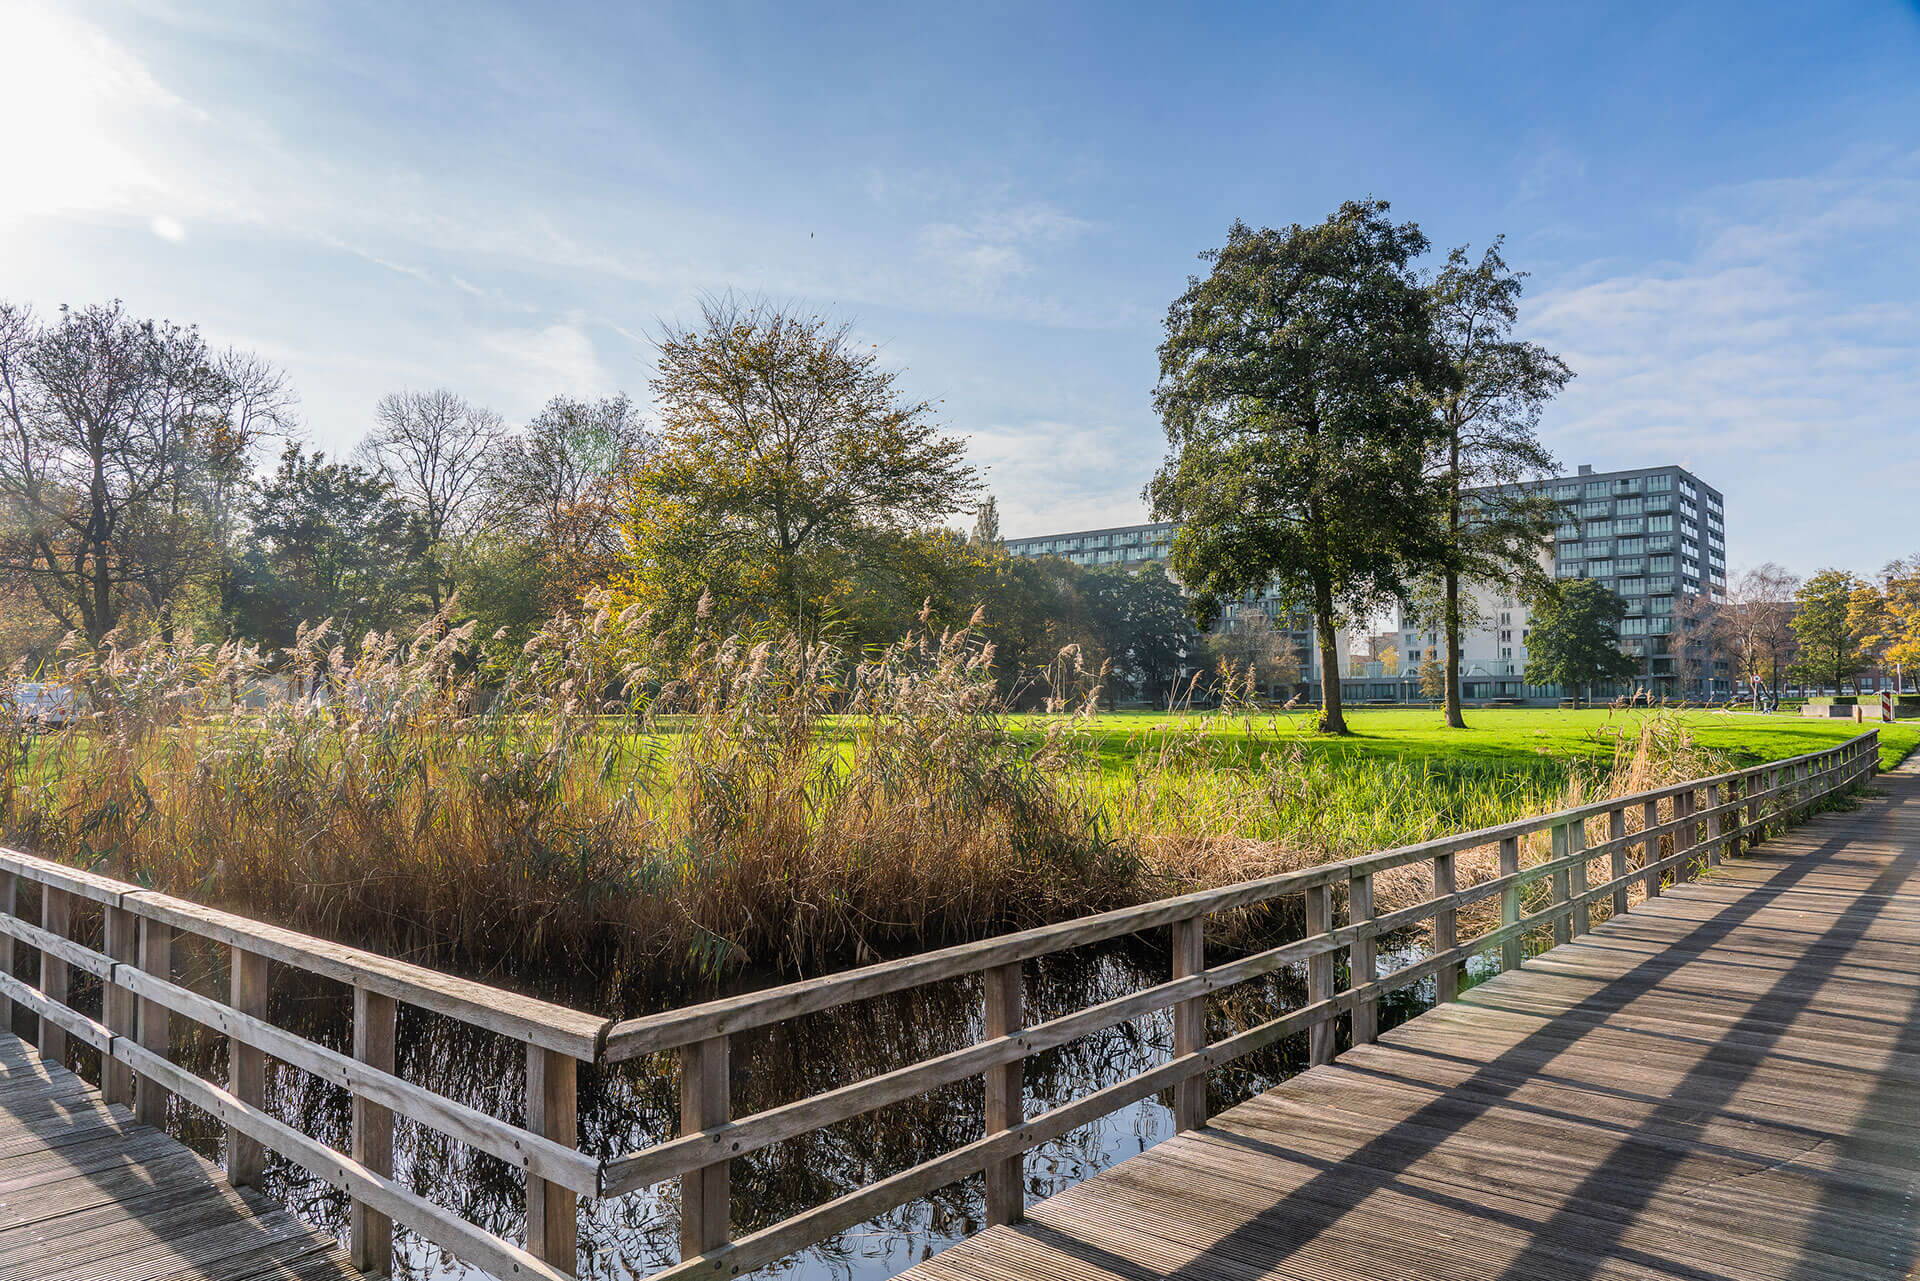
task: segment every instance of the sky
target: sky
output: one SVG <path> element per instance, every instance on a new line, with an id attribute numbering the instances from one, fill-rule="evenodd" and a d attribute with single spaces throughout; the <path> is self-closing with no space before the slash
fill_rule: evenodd
<path id="1" fill-rule="evenodd" d="M 1913 3 L 1616 5 L 1260 4 L 388 3 L 0 0 L 0 114 L 12 133 L 0 169 L 0 296 L 43 311 L 120 297 L 137 313 L 197 324 L 212 342 L 255 350 L 286 370 L 300 397 L 301 433 L 326 450 L 350 449 L 386 391 L 445 386 L 522 422 L 552 395 L 647 394 L 653 334 L 694 316 L 701 295 L 731 290 L 845 320 L 972 449 L 1013 537 L 1144 520 L 1141 490 L 1165 452 L 1150 400 L 1164 309 L 1235 219 L 1275 227 L 1321 220 L 1347 198 L 1383 197 L 1443 248 L 1505 236 L 1508 261 L 1530 273 L 1522 330 L 1562 355 L 1578 376 L 1543 418 L 1542 437 L 1568 469 L 1685 464 L 1726 494 L 1730 564 L 1866 570 L 1920 549 L 1920 236 L 1920 7 Z"/>

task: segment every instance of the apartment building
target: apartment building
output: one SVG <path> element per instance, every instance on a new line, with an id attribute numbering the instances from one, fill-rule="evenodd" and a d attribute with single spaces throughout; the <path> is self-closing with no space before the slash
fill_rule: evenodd
<path id="1" fill-rule="evenodd" d="M 1598 580 L 1623 598 L 1627 609 L 1619 630 L 1621 649 L 1635 657 L 1640 669 L 1628 685 L 1612 693 L 1644 692 L 1656 697 L 1706 698 L 1731 690 L 1726 665 L 1712 661 L 1688 632 L 1688 601 L 1724 597 L 1726 581 L 1724 496 L 1685 468 L 1671 466 L 1603 472 L 1582 465 L 1574 475 L 1527 483 L 1524 490 L 1548 493 L 1562 507 L 1548 568 L 1556 578 Z M 1462 685 L 1464 697 L 1545 698 L 1549 692 L 1522 684 L 1530 619 L 1523 601 L 1482 589 L 1474 594 L 1481 622 L 1463 637 Z M 1411 672 L 1430 659 L 1444 658 L 1444 638 L 1432 628 L 1414 625 L 1401 616 L 1402 667 Z"/>
<path id="2" fill-rule="evenodd" d="M 1639 670 L 1631 682 L 1609 694 L 1647 693 L 1655 697 L 1708 697 L 1731 689 L 1723 663 L 1715 667 L 1687 635 L 1686 615 L 1689 598 L 1717 599 L 1726 589 L 1724 496 L 1685 468 L 1674 465 L 1603 472 L 1581 465 L 1575 474 L 1526 483 L 1521 489 L 1549 494 L 1562 508 L 1547 567 L 1555 577 L 1600 580 L 1627 603 L 1619 634 L 1622 649 L 1638 659 Z M 1530 617 L 1525 603 L 1496 589 L 1473 588 L 1479 621 L 1463 638 L 1462 695 L 1471 700 L 1502 698 L 1549 702 L 1563 696 L 1558 688 L 1528 686 L 1523 682 Z M 1177 525 L 1159 522 L 1006 540 L 1007 552 L 1021 556 L 1058 555 L 1083 566 L 1164 563 Z M 1348 661 L 1342 648 L 1346 696 L 1361 700 L 1416 698 L 1421 664 L 1444 655 L 1444 638 L 1436 629 L 1415 623 L 1403 613 L 1394 622 L 1401 649 L 1396 667 Z M 1305 684 L 1318 679 L 1312 620 L 1269 591 L 1250 592 L 1229 606 L 1228 616 L 1257 609 L 1296 638 Z"/>

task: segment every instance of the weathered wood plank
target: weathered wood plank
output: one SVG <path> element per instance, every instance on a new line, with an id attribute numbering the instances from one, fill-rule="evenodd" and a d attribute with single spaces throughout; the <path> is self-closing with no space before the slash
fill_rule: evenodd
<path id="1" fill-rule="evenodd" d="M 1344 1054 L 1030 1210 L 1028 1223 L 981 1234 L 908 1271 L 918 1281 L 1138 1281 L 1156 1275 L 1243 1281 L 1316 1281 L 1716 1277 L 1906 1281 L 1920 1269 L 1920 1226 L 1909 1206 L 1920 1171 L 1920 770 L 1881 781 L 1888 797 L 1769 837 L 1761 850 L 1739 839 L 1758 791 L 1788 792 L 1792 770 L 1693 803 L 1687 789 L 1672 790 L 1673 819 L 1641 800 L 1644 835 L 1608 817 L 1609 880 L 1527 919 L 1511 906 L 1502 938 L 1539 919 L 1566 919 L 1571 940 Z M 1670 868 L 1676 884 L 1621 913 L 1618 893 L 1652 885 Z M 1593 930 L 1576 934 L 1588 906 L 1611 899 L 1615 914 Z M 1713 846 L 1723 861 L 1689 880 Z"/>

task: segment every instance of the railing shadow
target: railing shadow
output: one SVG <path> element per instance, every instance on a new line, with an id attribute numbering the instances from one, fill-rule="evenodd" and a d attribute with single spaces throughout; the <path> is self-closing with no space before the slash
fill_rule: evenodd
<path id="1" fill-rule="evenodd" d="M 1509 1106 L 1521 1085 L 1545 1077 L 1570 1046 L 1569 1024 L 1606 1021 L 1657 990 L 1685 963 L 1726 942 L 1869 834 L 1855 829 L 1784 858 L 1770 849 L 1753 857 L 1781 861 L 1778 871 L 1690 929 L 1661 952 L 1650 955 L 1476 1068 L 1464 1079 L 1339 1159 L 1321 1158 L 1233 1127 L 1231 1112 L 1206 1137 L 1316 1171 L 1176 1270 L 1162 1274 L 1078 1237 L 1066 1215 L 1020 1229 L 1085 1263 L 1122 1277 L 1210 1281 L 1250 1270 L 1287 1274 L 1287 1263 L 1384 1191 L 1473 1217 L 1511 1235 L 1517 1244 L 1505 1263 L 1487 1259 L 1488 1281 L 1548 1277 L 1579 1281 L 1637 1265 L 1670 1277 L 1724 1278 L 1731 1274 L 1700 1259 L 1689 1263 L 1632 1246 L 1635 1225 L 1697 1148 L 1674 1140 L 1674 1132 L 1722 1115 L 1877 922 L 1887 916 L 1911 922 L 1910 900 L 1893 896 L 1920 868 L 1920 844 L 1902 849 L 1879 869 L 1701 1052 L 1698 1059 L 1634 1126 L 1620 1130 L 1610 1151 L 1543 1217 L 1494 1207 L 1462 1187 L 1457 1197 L 1410 1176 L 1419 1163 L 1477 1121 Z M 1808 1223 L 1792 1262 L 1792 1281 L 1839 1276 L 1907 1277 L 1917 1258 L 1913 1233 L 1894 1240 L 1861 1238 L 1863 1222 L 1906 1222 L 1902 1192 L 1832 1177 Z M 1920 1084 L 1899 1072 L 1882 1072 L 1839 1141 L 1842 1160 L 1913 1165 L 1904 1127 L 1891 1133 L 1872 1118 L 1920 1100 Z M 1899 1029 L 1887 1054 L 1920 1056 L 1920 1015 L 1909 985 L 1906 1007 L 1886 1012 Z M 1894 780 L 1895 798 L 1876 815 L 1875 827 L 1920 810 L 1920 777 Z M 1395 1037 L 1394 1055 L 1425 1053 L 1415 1038 Z M 1611 931 L 1632 929 L 1631 913 L 1588 938 L 1600 944 Z M 1497 984 L 1471 999 L 1498 1008 L 1503 987 Z M 1341 1067 L 1339 1071 L 1380 1072 L 1380 1067 Z"/>

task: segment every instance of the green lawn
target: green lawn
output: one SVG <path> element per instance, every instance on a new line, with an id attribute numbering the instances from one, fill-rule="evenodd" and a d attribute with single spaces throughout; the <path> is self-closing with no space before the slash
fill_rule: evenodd
<path id="1" fill-rule="evenodd" d="M 1355 735 L 1341 740 L 1312 732 L 1312 712 L 1259 714 L 1246 723 L 1215 713 L 1197 713 L 1223 738 L 1240 734 L 1297 744 L 1316 753 L 1394 757 L 1464 764 L 1496 765 L 1523 757 L 1611 760 L 1620 736 L 1632 737 L 1649 712 L 1603 709 L 1469 709 L 1466 731 L 1448 729 L 1439 710 L 1406 708 L 1368 708 L 1347 713 Z M 1882 768 L 1896 764 L 1920 744 L 1920 722 L 1874 726 L 1793 716 L 1698 710 L 1683 714 L 1702 746 L 1726 754 L 1735 765 L 1749 765 L 1820 750 L 1874 727 L 1880 730 Z M 1087 728 L 1104 763 L 1115 767 L 1192 727 L 1196 714 L 1123 712 L 1101 715 Z M 1024 733 L 1038 735 L 1038 717 L 1014 718 Z"/>

